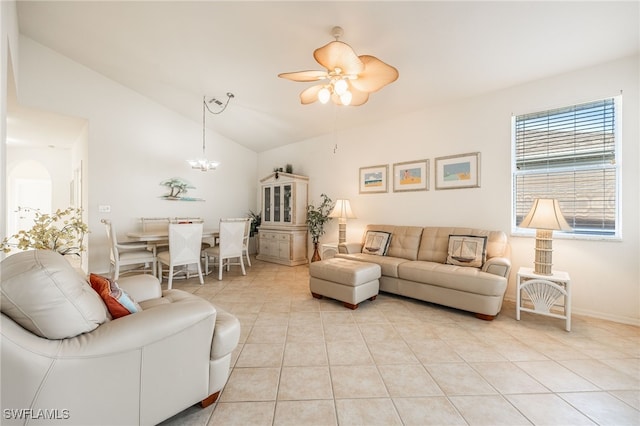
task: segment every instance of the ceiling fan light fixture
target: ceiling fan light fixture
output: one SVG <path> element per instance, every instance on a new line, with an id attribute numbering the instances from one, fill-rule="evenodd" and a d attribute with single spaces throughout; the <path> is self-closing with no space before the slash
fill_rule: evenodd
<path id="1" fill-rule="evenodd" d="M 330 99 L 331 95 L 331 93 L 330 89 L 325 86 L 318 93 L 318 99 L 322 104 L 326 104 Z"/>
<path id="2" fill-rule="evenodd" d="M 281 73 L 277 77 L 299 82 L 329 81 L 305 89 L 300 95 L 301 103 L 304 105 L 319 101 L 326 104 L 329 100 L 338 105 L 345 105 L 359 106 L 367 102 L 370 94 L 395 81 L 399 74 L 396 68 L 383 62 L 374 56 L 368 55 L 357 56 L 351 46 L 337 39 L 344 33 L 341 27 L 334 27 L 332 33 L 336 40 L 329 43 L 315 50 L 313 55 L 317 62 L 326 69 L 322 71 L 304 71 Z"/>
<path id="3" fill-rule="evenodd" d="M 351 92 L 347 90 L 341 95 L 340 96 L 340 101 L 344 106 L 348 106 L 350 105 L 352 100 L 352 96 Z"/>
<path id="4" fill-rule="evenodd" d="M 341 78 L 334 82 L 334 89 L 337 95 L 342 96 L 348 90 L 348 86 L 347 81 Z"/>

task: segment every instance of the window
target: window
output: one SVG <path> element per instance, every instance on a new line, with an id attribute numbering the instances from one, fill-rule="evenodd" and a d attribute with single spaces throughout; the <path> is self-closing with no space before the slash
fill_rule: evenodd
<path id="1" fill-rule="evenodd" d="M 598 101 L 545 111 L 516 116 L 512 118 L 513 149 L 513 232 L 523 231 L 518 226 L 528 212 L 535 198 L 557 198 L 565 218 L 573 229 L 563 233 L 577 235 L 607 237 L 619 237 L 619 168 L 618 163 L 620 96 Z"/>

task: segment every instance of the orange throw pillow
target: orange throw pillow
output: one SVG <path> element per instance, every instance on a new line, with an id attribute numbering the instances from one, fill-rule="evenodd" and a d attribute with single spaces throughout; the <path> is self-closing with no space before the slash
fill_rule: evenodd
<path id="1" fill-rule="evenodd" d="M 114 320 L 115 319 L 137 312 L 141 310 L 138 304 L 111 279 L 96 274 L 90 273 L 90 283 L 92 288 L 100 295 Z"/>

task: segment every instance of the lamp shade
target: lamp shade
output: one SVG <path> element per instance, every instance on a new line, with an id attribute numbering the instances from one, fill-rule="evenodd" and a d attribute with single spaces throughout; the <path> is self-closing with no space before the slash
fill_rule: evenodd
<path id="1" fill-rule="evenodd" d="M 570 230 L 571 226 L 566 221 L 563 216 L 557 199 L 535 199 L 531 209 L 525 217 L 519 226 L 521 227 L 528 228 L 554 230 Z"/>
<path id="2" fill-rule="evenodd" d="M 356 217 L 351 208 L 350 203 L 348 199 L 338 199 L 333 209 L 329 215 L 329 217 L 333 218 L 350 219 L 355 219 Z"/>

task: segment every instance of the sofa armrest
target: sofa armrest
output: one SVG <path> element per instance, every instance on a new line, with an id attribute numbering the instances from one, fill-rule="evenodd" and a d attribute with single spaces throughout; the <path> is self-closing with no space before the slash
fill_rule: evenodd
<path id="1" fill-rule="evenodd" d="M 159 306 L 153 309 L 145 310 L 103 324 L 93 331 L 73 338 L 63 340 L 58 356 L 98 356 L 113 353 L 139 349 L 173 337 L 172 336 L 203 322 L 211 324 L 201 336 L 202 339 L 210 339 L 213 333 L 216 315 L 215 307 L 200 297 L 189 294 L 181 300 Z"/>
<path id="2" fill-rule="evenodd" d="M 511 267 L 511 263 L 509 258 L 503 257 L 494 257 L 487 260 L 482 267 L 482 271 L 508 278 Z"/>
<path id="3" fill-rule="evenodd" d="M 151 275 L 144 274 L 140 275 L 136 275 L 117 279 L 118 285 L 138 303 L 153 299 L 157 299 L 162 297 L 162 293 L 161 286 L 157 278 Z"/>
<path id="4" fill-rule="evenodd" d="M 153 309 L 146 310 L 104 323 L 94 330 L 72 338 L 57 340 L 52 340 L 39 337 L 28 332 L 18 326 L 9 328 L 3 317 L 3 339 L 7 338 L 28 352 L 47 358 L 55 359 L 76 358 L 93 358 L 131 351 L 135 351 L 159 341 L 171 338 L 171 336 L 202 322 L 210 322 L 210 330 L 202 334 L 201 339 L 211 339 L 216 317 L 216 309 L 207 300 L 191 295 L 176 303 L 168 303 Z"/>
<path id="5" fill-rule="evenodd" d="M 233 352 L 239 343 L 241 328 L 238 318 L 216 306 L 217 313 L 213 338 L 211 348 L 211 359 L 213 360 L 221 358 Z"/>
<path id="6" fill-rule="evenodd" d="M 354 242 L 350 243 L 340 243 L 338 247 L 338 252 L 344 254 L 348 254 L 361 253 L 362 251 L 362 243 L 357 243 Z"/>

